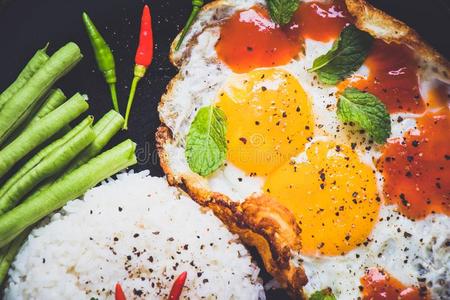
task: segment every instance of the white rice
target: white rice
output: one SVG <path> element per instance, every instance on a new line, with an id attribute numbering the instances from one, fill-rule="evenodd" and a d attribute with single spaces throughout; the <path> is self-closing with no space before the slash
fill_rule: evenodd
<path id="1" fill-rule="evenodd" d="M 6 299 L 90 299 L 94 297 L 100 299 L 114 299 L 114 286 L 117 282 L 121 284 L 128 299 L 166 299 L 175 277 L 185 270 L 189 273 L 182 295 L 183 299 L 264 299 L 264 291 L 258 275 L 260 270 L 251 260 L 249 253 L 211 212 L 203 212 L 199 206 L 175 188 L 169 187 L 165 180 L 148 176 L 148 171 L 136 174 L 119 174 L 117 180 L 112 180 L 87 192 L 83 200 L 72 201 L 38 228 L 34 230 L 16 258 L 9 273 L 10 277 L 5 292 Z"/>

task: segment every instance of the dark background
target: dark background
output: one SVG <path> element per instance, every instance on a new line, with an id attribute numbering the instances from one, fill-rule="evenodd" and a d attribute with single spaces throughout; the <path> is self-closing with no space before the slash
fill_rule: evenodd
<path id="1" fill-rule="evenodd" d="M 152 175 L 159 176 L 163 174 L 159 166 L 155 149 L 154 133 L 159 124 L 157 109 L 158 102 L 169 80 L 175 75 L 176 71 L 167 58 L 171 41 L 181 29 L 190 12 L 191 0 L 63 0 L 0 0 L 0 90 L 4 90 L 15 78 L 23 66 L 38 48 L 42 48 L 46 43 L 50 42 L 49 54 L 53 52 L 70 40 L 76 42 L 82 50 L 84 58 L 77 67 L 61 80 L 58 84 L 68 96 L 78 92 L 89 94 L 90 113 L 98 118 L 112 108 L 109 92 L 102 75 L 97 69 L 88 39 L 81 20 L 81 13 L 86 10 L 111 47 L 115 55 L 118 80 L 118 88 L 119 100 L 122 113 L 125 108 L 133 72 L 134 56 L 137 44 L 141 10 L 144 3 L 149 4 L 152 11 L 155 46 L 155 55 L 153 63 L 146 77 L 141 81 L 137 91 L 128 131 L 116 137 L 114 143 L 129 137 L 138 143 L 138 154 L 139 164 L 136 169 L 150 169 Z M 450 5 L 448 0 L 373 0 L 369 2 L 408 24 L 422 35 L 426 40 L 446 57 L 450 59 Z M 285 297 L 277 293 L 270 298 L 280 299 Z"/>

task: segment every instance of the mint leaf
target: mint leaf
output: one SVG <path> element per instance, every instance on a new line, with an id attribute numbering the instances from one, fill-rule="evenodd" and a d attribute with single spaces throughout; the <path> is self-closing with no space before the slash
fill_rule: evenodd
<path id="1" fill-rule="evenodd" d="M 391 128 L 390 117 L 385 105 L 375 96 L 369 93 L 360 91 L 360 90 L 353 88 L 346 88 L 340 97 L 337 104 L 337 115 L 342 122 L 353 122 L 362 128 L 379 144 L 383 144 L 390 135 L 391 133 Z"/>
<path id="2" fill-rule="evenodd" d="M 201 108 L 194 119 L 187 136 L 185 155 L 191 170 L 202 176 L 207 176 L 223 165 L 226 155 L 227 148 L 226 141 L 226 118 L 222 110 L 213 106 L 207 106 Z"/>
<path id="3" fill-rule="evenodd" d="M 270 15 L 273 21 L 281 25 L 284 25 L 290 22 L 293 15 L 298 8 L 299 4 L 299 0 L 267 0 L 267 3 L 269 10 Z"/>
<path id="4" fill-rule="evenodd" d="M 332 48 L 325 54 L 315 59 L 312 67 L 307 71 L 311 72 L 316 71 L 320 81 L 325 84 L 336 84 L 344 79 L 359 68 L 363 63 L 367 56 L 371 48 L 374 39 L 367 33 L 358 29 L 353 25 L 349 25 L 343 29 L 338 39 L 334 43 Z"/>
<path id="5" fill-rule="evenodd" d="M 323 290 L 314 292 L 309 298 L 309 300 L 336 300 L 336 298 L 332 293 L 331 289 L 325 289 Z"/>

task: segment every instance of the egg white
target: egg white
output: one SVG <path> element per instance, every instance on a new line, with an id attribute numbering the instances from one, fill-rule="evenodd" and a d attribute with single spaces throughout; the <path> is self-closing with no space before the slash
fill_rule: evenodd
<path id="1" fill-rule="evenodd" d="M 422 221 L 412 221 L 398 213 L 392 205 L 381 207 L 377 222 L 366 246 L 362 246 L 342 256 L 328 257 L 309 257 L 298 254 L 298 259 L 302 262 L 309 280 L 305 288 L 307 295 L 321 288 L 331 287 L 338 299 L 355 299 L 360 296 L 359 285 L 366 269 L 377 266 L 386 270 L 405 285 L 417 285 L 419 278 L 425 278 L 434 298 L 439 298 L 449 287 L 450 253 L 448 245 L 450 238 L 450 222 L 447 216 L 439 214 L 430 215 Z M 171 99 L 160 108 L 160 117 L 174 134 L 174 142 L 164 147 L 170 157 L 169 166 L 175 174 L 192 173 L 186 161 L 184 151 L 185 139 L 192 121 L 200 107 L 213 104 L 217 101 L 219 93 L 227 79 L 233 72 L 217 58 L 215 46 L 220 34 L 220 28 L 215 24 L 208 24 L 208 15 L 201 16 L 194 26 L 205 28 L 201 30 L 197 27 L 197 44 L 192 47 L 189 55 L 181 67 L 181 79 L 175 82 Z M 374 163 L 381 155 L 381 149 L 355 128 L 343 125 L 338 119 L 336 113 L 336 87 L 323 85 L 318 82 L 314 74 L 307 71 L 312 65 L 315 58 L 325 53 L 331 48 L 332 42 L 324 43 L 306 39 L 305 44 L 305 53 L 284 66 L 277 67 L 293 74 L 310 98 L 315 118 L 314 141 L 322 139 L 333 139 L 342 144 L 356 143 L 355 150 L 361 160 L 377 172 L 379 194 L 382 195 L 383 177 L 376 171 Z M 236 201 L 243 201 L 248 196 L 261 194 L 265 178 L 249 176 L 228 161 L 224 166 L 206 179 L 203 183 L 207 189 L 224 194 Z M 391 115 L 392 131 L 391 138 L 397 138 L 415 127 L 417 115 L 400 113 Z M 228 14 L 262 3 L 262 1 L 249 1 L 229 0 Z M 430 79 L 430 74 L 419 74 L 421 91 L 425 96 L 434 79 Z M 363 66 L 355 73 L 367 77 L 367 66 Z M 292 159 L 301 159 L 301 153 Z"/>

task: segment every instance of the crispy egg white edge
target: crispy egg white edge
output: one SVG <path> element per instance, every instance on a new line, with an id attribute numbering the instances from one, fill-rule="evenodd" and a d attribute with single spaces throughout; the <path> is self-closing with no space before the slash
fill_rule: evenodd
<path id="1" fill-rule="evenodd" d="M 301 259 L 309 281 L 304 291 L 308 294 L 320 288 L 331 287 L 339 299 L 357 298 L 360 294 L 358 287 L 366 267 L 377 266 L 382 267 L 403 283 L 407 285 L 418 284 L 418 278 L 423 278 L 434 285 L 430 288 L 434 296 L 442 295 L 449 286 L 450 252 L 446 244 L 450 238 L 450 223 L 448 217 L 440 214 L 432 215 L 423 220 L 414 222 L 396 212 L 394 206 L 382 206 L 377 223 L 370 237 L 371 242 L 366 246 L 355 249 L 343 256 L 329 257 L 309 257 L 296 254 L 297 259 Z M 161 118 L 174 134 L 174 142 L 164 146 L 170 158 L 169 166 L 175 174 L 191 173 L 185 158 L 184 150 L 185 138 L 197 110 L 201 107 L 212 104 L 216 101 L 223 84 L 233 72 L 218 60 L 214 47 L 219 35 L 219 26 L 207 27 L 198 37 L 198 42 L 191 50 L 190 58 L 181 67 L 182 78 L 174 84 L 171 98 L 160 109 Z M 334 139 L 344 144 L 357 143 L 356 151 L 360 159 L 375 170 L 374 162 L 381 154 L 379 147 L 369 142 L 365 136 L 356 133 L 339 122 L 335 113 L 336 105 L 335 93 L 338 88 L 320 85 L 311 73 L 306 72 L 316 57 L 327 52 L 333 44 L 305 40 L 305 56 L 291 61 L 288 65 L 277 67 L 291 73 L 297 78 L 312 102 L 315 118 L 314 141 L 322 139 Z M 264 178 L 247 176 L 243 171 L 227 162 L 225 166 L 206 179 L 204 183 L 208 189 L 225 194 L 235 201 L 240 201 L 253 194 L 261 194 Z M 415 127 L 417 115 L 405 114 L 392 114 L 391 118 L 392 122 L 392 138 L 400 137 L 408 130 Z M 262 3 L 262 1 L 235 1 L 228 1 L 227 14 Z M 429 68 L 424 68 L 424 73 L 419 74 L 421 91 L 424 96 L 435 85 L 435 80 L 424 80 L 430 77 Z M 192 32 L 201 32 L 211 16 L 212 11 L 200 15 L 199 19 L 194 25 Z M 356 73 L 360 75 L 367 75 L 367 68 L 363 65 Z M 382 187 L 382 176 L 378 172 L 377 176 L 380 192 Z M 413 235 L 405 238 L 405 232 Z"/>

